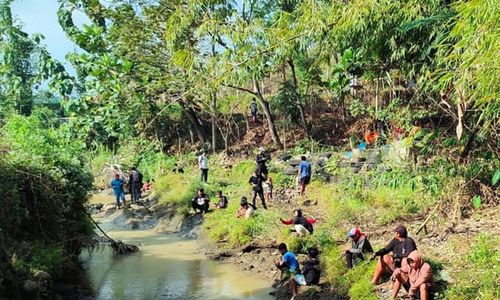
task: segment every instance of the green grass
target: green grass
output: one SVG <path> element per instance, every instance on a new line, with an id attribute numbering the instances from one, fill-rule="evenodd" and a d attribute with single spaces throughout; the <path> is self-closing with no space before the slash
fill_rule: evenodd
<path id="1" fill-rule="evenodd" d="M 289 216 L 290 212 L 258 209 L 256 215 L 249 219 L 237 219 L 235 215 L 241 196 L 250 196 L 251 188 L 247 181 L 256 166 L 254 160 L 242 160 L 227 168 L 221 156 L 212 156 L 210 160 L 209 185 L 199 183 L 197 167 L 193 164 L 186 174 L 167 174 L 159 179 L 157 185 L 162 202 L 179 204 L 188 203 L 198 187 L 203 187 L 214 201 L 215 190 L 222 189 L 229 199 L 229 207 L 224 210 L 217 210 L 207 215 L 204 226 L 209 238 L 226 248 L 235 249 L 254 240 L 273 240 L 286 243 L 294 253 L 304 253 L 309 246 L 319 246 L 324 277 L 338 295 L 355 299 L 377 299 L 369 282 L 375 265 L 374 261 L 363 263 L 350 270 L 346 270 L 344 258 L 339 259 L 343 246 L 347 241 L 345 234 L 350 227 L 368 222 L 375 226 L 385 226 L 414 214 L 424 212 L 434 206 L 443 194 L 448 192 L 443 187 L 452 180 L 433 170 L 426 170 L 429 176 L 403 168 L 395 169 L 382 177 L 375 171 L 354 176 L 348 172 L 339 171 L 335 173 L 340 183 L 323 183 L 315 179 L 308 187 L 308 199 L 316 200 L 325 217 L 316 226 L 314 235 L 301 239 L 290 234 L 289 227 L 279 224 L 279 217 Z M 477 271 L 477 278 L 482 281 L 467 285 L 465 277 L 459 278 L 452 288 L 444 291 L 447 299 L 474 299 L 475 295 L 480 295 L 485 299 L 493 299 L 499 295 L 493 283 L 499 282 L 498 271 L 491 267 L 487 272 L 478 274 L 488 266 L 498 265 L 498 253 L 486 252 L 485 241 L 481 240 L 467 259 L 471 261 L 467 267 Z M 293 186 L 293 177 L 281 174 L 278 167 L 270 167 L 275 189 Z M 434 270 L 439 272 L 444 267 L 439 260 L 430 260 Z M 189 208 L 183 205 L 178 210 L 186 215 Z M 434 186 L 430 189 L 425 186 L 430 182 Z M 464 269 L 464 265 L 456 268 Z"/>
<path id="2" fill-rule="evenodd" d="M 458 257 L 454 260 L 455 264 L 451 267 L 463 270 L 455 275 L 453 284 L 445 293 L 446 299 L 493 299 L 500 299 L 500 249 L 499 245 L 500 237 L 484 236 L 479 237 L 469 253 L 462 257 Z"/>
<path id="3" fill-rule="evenodd" d="M 229 248 L 234 248 L 248 243 L 257 237 L 270 240 L 275 237 L 276 230 L 279 230 L 277 220 L 279 219 L 277 211 L 275 211 L 258 208 L 254 216 L 247 219 L 236 219 L 236 212 L 239 206 L 239 201 L 230 201 L 228 208 L 223 210 L 217 210 L 207 215 L 205 220 L 204 227 L 208 233 L 210 239 L 217 241 L 226 241 L 225 246 Z"/>

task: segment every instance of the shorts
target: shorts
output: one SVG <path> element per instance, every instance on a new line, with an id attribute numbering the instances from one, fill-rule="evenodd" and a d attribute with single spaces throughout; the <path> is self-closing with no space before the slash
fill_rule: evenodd
<path id="1" fill-rule="evenodd" d="M 293 276 L 293 278 L 298 285 L 301 286 L 306 286 L 307 284 L 305 278 L 302 274 L 297 274 Z"/>
<path id="2" fill-rule="evenodd" d="M 298 236 L 304 237 L 308 235 L 309 235 L 309 231 L 302 225 L 300 224 L 296 224 L 295 226 L 294 224 L 295 231 L 300 235 Z"/>
<path id="3" fill-rule="evenodd" d="M 300 178 L 300 183 L 306 185 L 310 183 L 310 176 L 305 176 Z"/>

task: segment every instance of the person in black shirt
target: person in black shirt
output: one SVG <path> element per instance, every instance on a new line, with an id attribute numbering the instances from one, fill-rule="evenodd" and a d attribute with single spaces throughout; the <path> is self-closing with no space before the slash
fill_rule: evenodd
<path id="1" fill-rule="evenodd" d="M 301 209 L 295 209 L 294 212 L 295 215 L 294 218 L 287 220 L 283 220 L 281 217 L 280 220 L 281 222 L 286 225 L 294 225 L 294 229 L 297 233 L 299 236 L 304 237 L 308 235 L 313 233 L 313 225 L 316 221 L 315 219 L 309 218 L 309 219 L 304 217 Z"/>
<path id="2" fill-rule="evenodd" d="M 308 250 L 308 260 L 305 261 L 303 265 L 302 274 L 298 274 L 291 277 L 289 281 L 292 291 L 293 295 L 291 300 L 295 299 L 298 292 L 298 286 L 308 286 L 320 284 L 319 283 L 321 273 L 320 264 L 318 257 L 319 252 L 316 247 L 310 247 Z"/>
<path id="3" fill-rule="evenodd" d="M 193 210 L 194 208 L 195 213 L 199 210 L 203 213 L 204 213 L 208 212 L 210 199 L 209 199 L 208 195 L 205 194 L 203 189 L 199 189 L 197 192 L 196 196 L 192 198 L 191 203 Z"/>
<path id="4" fill-rule="evenodd" d="M 390 241 L 387 246 L 379 250 L 372 255 L 372 259 L 376 257 L 379 257 L 375 270 L 373 278 L 371 282 L 374 285 L 378 284 L 380 278 L 385 270 L 390 270 L 391 274 L 396 268 L 400 268 L 402 264 L 402 259 L 407 257 L 411 252 L 417 249 L 416 245 L 413 239 L 408 236 L 406 227 L 402 225 L 398 225 L 394 230 L 395 234 L 394 239 Z M 388 254 L 392 252 L 392 256 Z"/>
<path id="5" fill-rule="evenodd" d="M 259 154 L 256 156 L 257 170 L 256 170 L 258 175 L 262 175 L 264 178 L 264 180 L 266 180 L 268 175 L 268 170 L 266 164 L 266 163 L 269 159 L 265 152 L 265 148 L 264 147 L 260 147 L 259 150 Z"/>
<path id="6" fill-rule="evenodd" d="M 253 176 L 250 177 L 249 182 L 252 186 L 252 203 L 255 208 L 256 204 L 256 200 L 257 194 L 260 198 L 264 209 L 267 209 L 264 196 L 263 188 L 262 184 L 265 180 L 263 176 L 258 174 L 257 171 L 254 171 Z"/>
<path id="7" fill-rule="evenodd" d="M 219 209 L 223 209 L 227 208 L 228 204 L 228 200 L 226 196 L 225 197 L 220 189 L 217 193 L 217 196 L 219 200 L 218 203 L 216 203 L 215 207 Z"/>

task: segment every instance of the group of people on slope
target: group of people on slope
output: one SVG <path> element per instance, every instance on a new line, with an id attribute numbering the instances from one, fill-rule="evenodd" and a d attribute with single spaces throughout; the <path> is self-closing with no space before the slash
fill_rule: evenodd
<path id="1" fill-rule="evenodd" d="M 196 194 L 191 200 L 191 206 L 195 212 L 207 213 L 210 208 L 210 197 L 205 193 L 204 189 L 198 189 Z M 228 204 L 228 200 L 221 190 L 216 192 L 217 199 L 217 203 L 214 204 L 214 208 L 219 209 L 223 209 L 227 208 Z"/>
<path id="2" fill-rule="evenodd" d="M 131 202 L 134 203 L 138 202 L 140 200 L 142 192 L 149 192 L 152 187 L 151 183 L 149 180 L 143 185 L 143 175 L 136 167 L 132 167 L 127 179 L 121 174 L 117 172 L 111 182 L 110 185 L 113 191 L 115 198 L 115 205 L 117 209 L 121 208 L 126 206 L 125 192 L 125 186 L 128 186 L 128 190 L 131 196 Z"/>
<path id="3" fill-rule="evenodd" d="M 349 231 L 348 235 L 351 240 L 351 245 L 344 252 L 347 268 L 352 268 L 360 262 L 366 259 L 365 254 L 371 254 L 370 259 L 378 258 L 371 284 L 376 285 L 384 273 L 388 272 L 392 273 L 391 278 L 393 283 L 392 290 L 392 297 L 396 298 L 402 285 L 406 289 L 408 295 L 414 299 L 420 299 L 424 300 L 429 299 L 429 289 L 432 283 L 432 270 L 429 264 L 424 262 L 420 253 L 417 249 L 416 245 L 413 239 L 409 237 L 405 226 L 401 225 L 395 228 L 394 233 L 394 238 L 383 248 L 374 252 L 366 234 L 362 233 L 358 228 L 354 228 Z"/>
<path id="4" fill-rule="evenodd" d="M 386 246 L 375 252 L 374 252 L 366 234 L 362 233 L 358 228 L 352 228 L 348 233 L 351 243 L 344 251 L 346 267 L 349 269 L 370 258 L 370 260 L 378 259 L 376 265 L 371 283 L 376 286 L 384 273 L 390 273 L 392 284 L 392 298 L 395 300 L 402 286 L 407 292 L 409 297 L 416 299 L 427 300 L 429 298 L 433 280 L 433 275 L 431 266 L 423 260 L 421 253 L 419 252 L 413 239 L 409 237 L 405 226 L 400 225 L 395 228 L 394 233 L 394 237 Z M 313 247 L 308 249 L 308 260 L 304 263 L 304 267 L 301 273 L 298 260 L 292 252 L 288 251 L 285 244 L 281 244 L 277 247 L 281 255 L 281 259 L 276 263 L 276 267 L 286 274 L 291 275 L 289 280 L 292 291 L 294 300 L 297 293 L 298 286 L 316 284 L 318 283 L 321 271 L 319 267 L 318 250 Z"/>

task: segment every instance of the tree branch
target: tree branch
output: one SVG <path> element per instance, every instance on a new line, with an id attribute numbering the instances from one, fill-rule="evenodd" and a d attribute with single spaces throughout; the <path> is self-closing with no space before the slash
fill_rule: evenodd
<path id="1" fill-rule="evenodd" d="M 242 91 L 249 93 L 253 95 L 257 95 L 257 92 L 253 91 L 249 89 L 236 86 L 231 85 L 223 84 L 223 86 L 234 89 Z"/>

